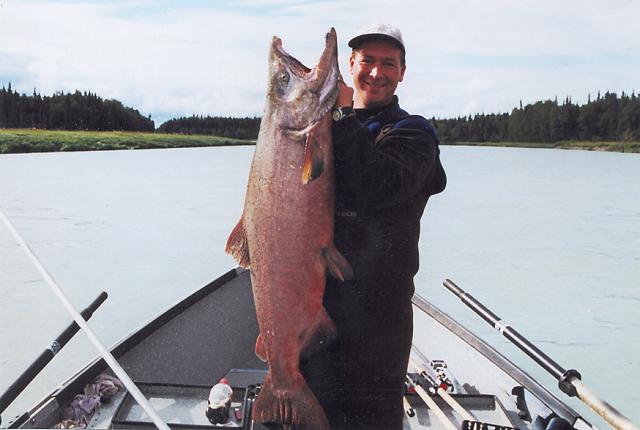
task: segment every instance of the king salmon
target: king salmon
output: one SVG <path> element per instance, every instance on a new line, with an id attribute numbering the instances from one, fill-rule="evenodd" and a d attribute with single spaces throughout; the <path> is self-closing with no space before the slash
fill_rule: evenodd
<path id="1" fill-rule="evenodd" d="M 243 267 L 250 268 L 253 292 L 260 333 L 256 342 L 256 354 L 270 366 L 262 388 L 254 404 L 253 417 L 256 422 L 275 423 L 304 430 L 329 430 L 329 424 L 325 413 L 301 374 L 299 368 L 300 358 L 312 354 L 335 337 L 335 327 L 322 305 L 327 272 L 342 280 L 354 278 L 349 264 L 333 245 L 334 211 L 334 177 L 330 111 L 337 96 L 338 86 L 337 42 L 335 30 L 331 29 L 326 38 L 324 51 L 316 67 L 311 70 L 283 50 L 281 39 L 273 37 L 269 57 L 269 78 L 266 103 L 250 171 L 242 216 L 228 239 L 226 249 Z"/>

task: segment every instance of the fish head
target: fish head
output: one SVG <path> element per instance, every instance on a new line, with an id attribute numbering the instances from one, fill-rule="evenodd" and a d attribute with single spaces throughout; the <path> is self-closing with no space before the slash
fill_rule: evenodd
<path id="1" fill-rule="evenodd" d="M 279 127 L 289 131 L 302 131 L 312 126 L 326 114 L 334 105 L 338 90 L 337 36 L 333 27 L 326 37 L 325 47 L 318 63 L 313 69 L 309 69 L 298 60 L 283 49 L 281 39 L 274 36 L 270 51 L 269 83 L 267 95 L 267 103 Z"/>

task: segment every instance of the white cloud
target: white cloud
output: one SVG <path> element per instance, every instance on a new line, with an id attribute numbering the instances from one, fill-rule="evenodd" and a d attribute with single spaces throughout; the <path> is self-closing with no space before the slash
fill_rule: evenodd
<path id="1" fill-rule="evenodd" d="M 408 73 L 398 92 L 405 107 L 428 116 L 454 116 L 479 112 L 509 111 L 521 99 L 525 102 L 569 95 L 584 102 L 587 92 L 632 90 L 636 84 L 635 71 L 640 64 L 640 29 L 636 24 L 640 3 L 633 1 L 544 0 L 533 2 L 501 0 L 399 1 L 390 6 L 387 1 L 300 1 L 296 2 L 245 0 L 226 5 L 183 2 L 152 1 L 122 2 L 60 2 L 17 0 L 3 2 L 0 12 L 0 86 L 11 80 L 15 88 L 28 93 L 35 87 L 42 93 L 80 89 L 95 92 L 106 98 L 116 98 L 159 120 L 193 113 L 219 115 L 259 115 L 262 111 L 267 70 L 266 61 L 271 36 L 277 34 L 283 38 L 285 49 L 311 67 L 322 50 L 324 32 L 334 25 L 340 38 L 340 61 L 345 75 L 348 52 L 346 41 L 365 23 L 387 21 L 402 28 L 408 52 Z"/>

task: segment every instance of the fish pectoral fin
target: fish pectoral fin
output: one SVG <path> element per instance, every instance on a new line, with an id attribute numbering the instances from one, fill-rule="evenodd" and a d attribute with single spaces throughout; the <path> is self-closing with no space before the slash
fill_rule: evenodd
<path id="1" fill-rule="evenodd" d="M 266 349 L 263 338 L 262 338 L 261 334 L 259 334 L 256 340 L 255 351 L 256 356 L 262 360 L 263 362 L 267 362 L 267 356 Z"/>
<path id="2" fill-rule="evenodd" d="M 336 338 L 336 329 L 335 325 L 326 311 L 322 306 L 313 324 L 306 334 L 303 340 L 303 345 L 301 353 L 302 357 L 309 357 L 328 345 Z"/>
<path id="3" fill-rule="evenodd" d="M 290 129 L 282 128 L 282 132 L 285 137 L 293 141 L 302 144 L 304 140 L 305 141 L 308 130 L 307 128 L 300 130 L 294 130 Z"/>
<path id="4" fill-rule="evenodd" d="M 302 174 L 302 183 L 306 184 L 318 178 L 324 171 L 325 167 L 324 154 L 312 130 L 307 135 L 305 144 Z"/>
<path id="5" fill-rule="evenodd" d="M 243 224 L 243 218 L 241 218 L 231 233 L 227 241 L 225 251 L 232 256 L 233 256 L 240 266 L 248 269 L 250 264 L 249 253 L 249 248 Z"/>
<path id="6" fill-rule="evenodd" d="M 325 260 L 327 269 L 331 275 L 343 282 L 346 280 L 354 280 L 355 276 L 354 272 L 350 264 L 334 246 L 323 248 L 322 253 Z"/>

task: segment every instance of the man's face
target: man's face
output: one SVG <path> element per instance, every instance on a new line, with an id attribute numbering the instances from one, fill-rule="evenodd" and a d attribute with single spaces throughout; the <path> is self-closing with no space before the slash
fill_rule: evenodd
<path id="1" fill-rule="evenodd" d="M 355 97 L 354 108 L 367 108 L 386 105 L 392 101 L 398 83 L 402 81 L 406 67 L 401 64 L 401 51 L 391 43 L 383 40 L 371 40 L 362 44 L 358 49 L 354 50 L 350 58 L 350 71 L 354 80 Z"/>

